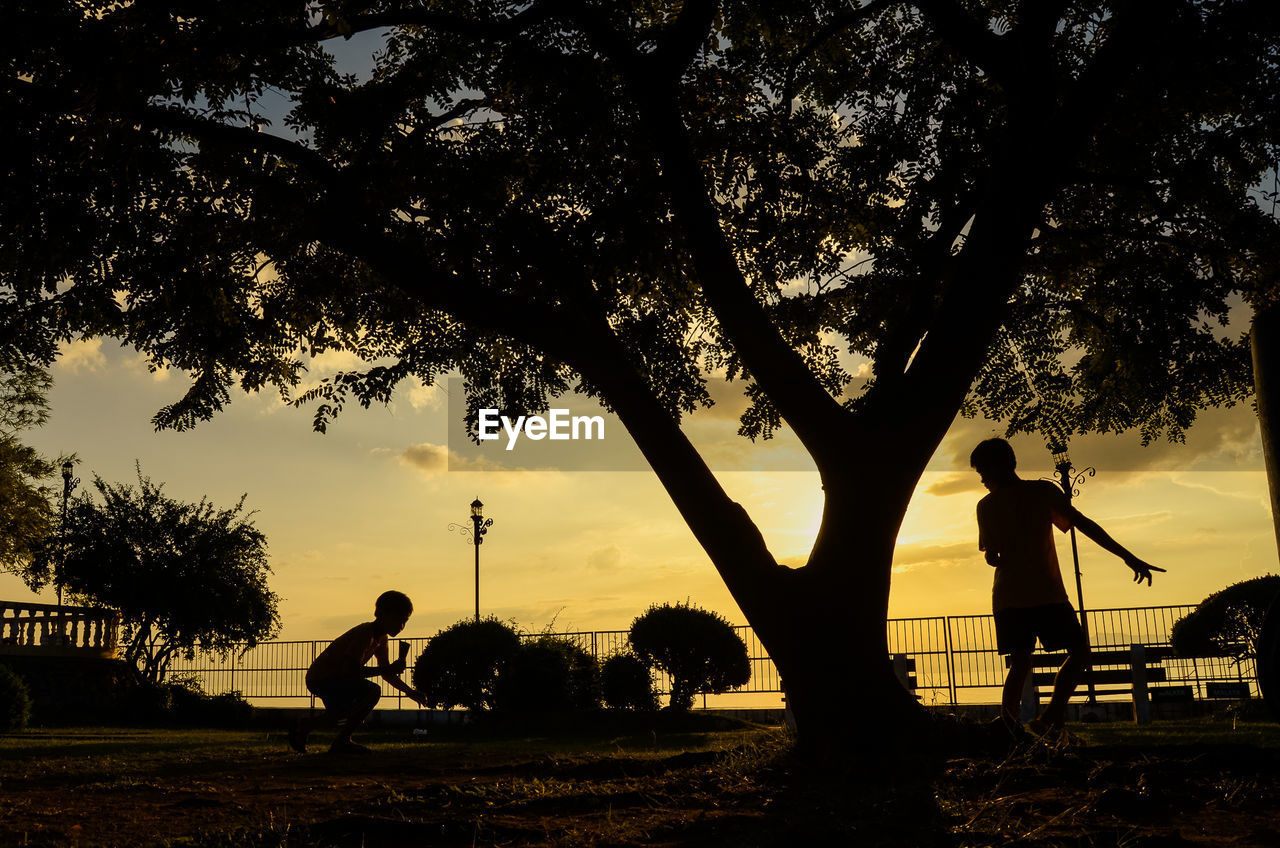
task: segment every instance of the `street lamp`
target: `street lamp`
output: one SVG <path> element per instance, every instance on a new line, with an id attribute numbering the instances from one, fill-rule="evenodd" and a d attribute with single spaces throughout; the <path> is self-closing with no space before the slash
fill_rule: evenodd
<path id="1" fill-rule="evenodd" d="M 470 504 L 472 526 L 468 527 L 462 524 L 452 523 L 448 526 L 450 530 L 456 530 L 473 543 L 475 550 L 475 618 L 478 622 L 480 618 L 479 593 L 479 549 L 484 537 L 493 523 L 493 519 L 483 517 L 483 504 L 478 497 Z"/>
<path id="2" fill-rule="evenodd" d="M 64 484 L 63 488 L 62 511 L 60 529 L 60 554 L 58 572 L 56 576 L 57 602 L 60 609 L 63 598 L 62 574 L 65 569 L 65 560 L 67 556 L 66 531 L 69 498 L 73 490 L 80 482 L 79 478 L 73 477 L 74 467 L 72 460 L 67 460 L 62 464 L 61 469 Z"/>
<path id="3" fill-rule="evenodd" d="M 1051 443 L 1049 449 L 1052 455 L 1058 483 L 1069 503 L 1079 492 L 1079 488 L 1087 478 L 1096 475 L 1096 470 L 1090 466 L 1077 473 L 1070 460 L 1066 445 Z M 1075 526 L 1071 526 L 1070 535 L 1080 621 L 1086 645 L 1091 643 L 1082 590 L 1082 579 L 1079 561 Z M 1096 704 L 1095 687 L 1090 674 L 1088 685 L 1088 699 L 1090 704 Z"/>

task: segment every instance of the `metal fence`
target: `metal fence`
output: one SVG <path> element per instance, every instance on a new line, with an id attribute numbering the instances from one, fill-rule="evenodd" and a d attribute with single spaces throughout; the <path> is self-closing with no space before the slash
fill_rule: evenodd
<path id="1" fill-rule="evenodd" d="M 1003 659 L 996 651 L 994 620 L 991 614 L 891 619 L 887 623 L 889 651 L 915 661 L 916 692 L 926 704 L 995 703 L 1006 672 Z M 304 683 L 305 670 L 329 641 L 267 642 L 227 658 L 197 654 L 193 659 L 174 658 L 169 675 L 196 680 L 211 695 L 235 690 L 252 701 L 282 699 L 311 700 Z M 1125 649 L 1132 645 L 1167 646 L 1173 623 L 1193 609 L 1193 605 L 1087 610 L 1086 619 L 1094 651 Z M 1256 692 L 1256 676 L 1252 661 L 1238 662 L 1229 657 L 1164 659 L 1165 685 L 1191 685 L 1197 698 L 1205 697 L 1205 683 L 1219 681 L 1248 682 Z M 782 694 L 778 671 L 749 625 L 734 627 L 747 645 L 752 671 L 750 682 L 732 691 L 737 695 Z M 574 642 L 601 661 L 627 647 L 627 630 L 561 633 L 554 636 Z M 419 655 L 429 639 L 420 637 L 404 640 L 411 643 L 410 657 Z M 384 695 L 395 699 L 399 694 L 383 681 Z M 669 680 L 659 676 L 659 691 L 669 691 Z"/>

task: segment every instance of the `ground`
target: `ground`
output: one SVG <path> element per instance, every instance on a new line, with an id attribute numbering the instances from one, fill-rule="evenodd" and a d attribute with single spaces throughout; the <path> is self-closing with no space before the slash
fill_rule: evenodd
<path id="1" fill-rule="evenodd" d="M 1263 722 L 1235 723 L 1230 717 L 1159 723 L 1142 729 L 1126 724 L 1075 726 L 1081 745 L 1044 746 L 938 759 L 931 784 L 909 765 L 890 777 L 811 776 L 794 766 L 782 731 L 745 725 L 713 732 L 616 733 L 599 727 L 541 736 L 442 728 L 420 736 L 405 730 L 365 734 L 374 752 L 364 757 L 290 753 L 280 731 L 41 729 L 0 736 L 0 846 L 336 846 L 720 846 L 836 844 L 1086 846 L 1280 846 L 1280 726 Z"/>

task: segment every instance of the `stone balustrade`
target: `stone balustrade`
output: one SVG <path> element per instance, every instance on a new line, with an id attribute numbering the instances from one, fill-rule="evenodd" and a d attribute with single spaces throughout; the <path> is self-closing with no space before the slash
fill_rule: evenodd
<path id="1" fill-rule="evenodd" d="M 0 655 L 44 655 L 116 657 L 120 625 L 120 614 L 110 610 L 0 600 Z"/>

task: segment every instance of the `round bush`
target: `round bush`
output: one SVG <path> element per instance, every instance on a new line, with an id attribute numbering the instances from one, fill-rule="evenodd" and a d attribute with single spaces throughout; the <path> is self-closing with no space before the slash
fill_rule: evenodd
<path id="1" fill-rule="evenodd" d="M 592 655 L 570 641 L 553 637 L 543 637 L 523 645 L 508 663 L 499 677 L 495 690 L 495 709 L 515 713 L 585 711 L 598 708 L 600 703 L 600 676 L 599 665 Z"/>
<path id="2" fill-rule="evenodd" d="M 717 614 L 688 605 L 655 605 L 633 621 L 629 635 L 632 650 L 642 662 L 665 672 L 672 678 L 671 709 L 686 710 L 692 708 L 694 695 L 699 692 L 719 693 L 746 683 L 750 678 L 750 664 L 745 644 L 727 621 Z"/>
<path id="3" fill-rule="evenodd" d="M 638 658 L 630 654 L 617 654 L 608 658 L 602 665 L 601 677 L 604 703 L 610 708 L 644 711 L 655 711 L 658 707 L 658 698 L 649 667 Z"/>
<path id="4" fill-rule="evenodd" d="M 31 700 L 28 688 L 22 678 L 5 666 L 0 665 L 0 733 L 23 729 L 29 723 L 31 712 Z"/>
<path id="5" fill-rule="evenodd" d="M 460 706 L 475 710 L 493 707 L 494 689 L 499 673 L 520 648 L 519 636 L 511 626 L 490 616 L 480 620 L 464 620 L 448 627 L 432 638 L 414 664 L 412 676 L 413 685 L 425 694 L 431 707 L 450 708 Z"/>
<path id="6" fill-rule="evenodd" d="M 1280 593 L 1280 576 L 1269 575 L 1239 582 L 1207 597 L 1191 612 L 1176 622 L 1171 629 L 1170 640 L 1176 654 L 1180 656 L 1233 656 L 1241 659 L 1256 656 L 1267 610 Z"/>

